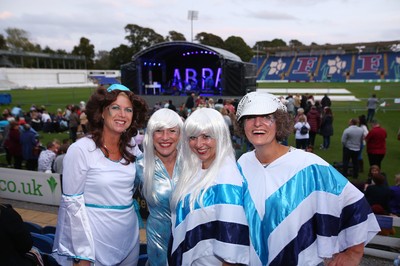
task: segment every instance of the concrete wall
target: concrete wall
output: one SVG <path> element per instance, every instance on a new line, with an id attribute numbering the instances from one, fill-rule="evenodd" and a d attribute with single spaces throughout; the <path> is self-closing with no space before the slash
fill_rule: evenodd
<path id="1" fill-rule="evenodd" d="M 0 90 L 6 90 L 22 88 L 60 88 L 83 87 L 93 87 L 98 86 L 88 77 L 88 70 L 44 69 L 13 68 L 0 68 Z"/>

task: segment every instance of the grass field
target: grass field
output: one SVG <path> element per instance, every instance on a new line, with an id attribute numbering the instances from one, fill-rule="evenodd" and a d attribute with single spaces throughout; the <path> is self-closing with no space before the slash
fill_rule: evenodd
<path id="1" fill-rule="evenodd" d="M 400 98 L 400 83 L 265 83 L 263 84 L 258 84 L 258 88 L 344 88 L 350 91 L 356 97 L 362 99 L 360 102 L 333 102 L 332 107 L 334 114 L 334 134 L 331 140 L 331 148 L 328 150 L 323 150 L 315 149 L 315 153 L 319 155 L 330 163 L 337 161 L 341 161 L 342 153 L 341 136 L 343 131 L 348 125 L 349 119 L 366 113 L 365 105 L 366 105 L 365 99 L 369 97 L 372 93 L 376 93 L 378 98 L 383 99 L 390 99 L 386 101 L 391 104 L 384 113 L 381 109 L 376 113 L 375 117 L 387 131 L 388 135 L 387 140 L 387 152 L 382 164 L 382 169 L 387 175 L 390 184 L 393 184 L 394 175 L 400 172 L 400 141 L 397 140 L 397 132 L 400 126 L 400 104 L 393 104 L 393 98 Z M 68 104 L 77 104 L 81 101 L 87 101 L 94 88 L 72 88 L 70 89 L 52 89 L 30 90 L 15 90 L 3 92 L 11 94 L 12 102 L 10 105 L 1 105 L 0 112 L 5 108 L 11 108 L 15 105 L 20 104 L 23 110 L 28 110 L 33 103 L 39 106 L 44 104 L 49 112 L 55 112 L 57 108 L 63 108 Z M 41 142 L 44 144 L 53 138 L 62 139 L 68 138 L 68 133 L 59 133 L 51 134 L 41 133 Z M 365 169 L 364 173 L 360 174 L 359 180 L 366 179 L 368 164 L 367 155 L 364 148 L 363 156 L 365 163 Z M 322 142 L 322 137 L 317 135 L 315 147 L 319 147 Z M 374 85 L 381 85 L 381 91 L 374 91 Z M 290 146 L 295 144 L 293 135 L 289 140 Z M 4 162 L 4 155 L 0 159 L 0 163 Z M 182 96 L 182 102 L 186 100 L 186 96 Z"/>

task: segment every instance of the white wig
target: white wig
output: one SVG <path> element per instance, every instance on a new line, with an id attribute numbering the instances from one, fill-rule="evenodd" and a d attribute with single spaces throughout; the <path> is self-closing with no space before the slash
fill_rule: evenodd
<path id="1" fill-rule="evenodd" d="M 227 160 L 232 160 L 235 164 L 235 157 L 229 130 L 220 112 L 212 108 L 202 108 L 193 112 L 185 121 L 182 136 L 182 155 L 184 159 L 181 176 L 178 182 L 171 201 L 171 207 L 174 211 L 179 201 L 184 199 L 185 195 L 191 193 L 190 200 L 190 207 L 192 210 L 196 201 L 202 206 L 202 199 L 204 194 L 211 185 L 217 176 L 223 162 Z M 196 154 L 192 152 L 189 146 L 189 137 L 202 135 L 200 134 L 205 134 L 210 136 L 216 140 L 216 155 L 214 160 L 208 169 L 205 169 L 203 176 L 194 184 L 192 180 L 197 177 L 202 167 L 202 163 Z"/>
<path id="2" fill-rule="evenodd" d="M 166 108 L 162 108 L 153 113 L 148 122 L 143 142 L 144 154 L 144 169 L 143 188 L 142 193 L 146 200 L 153 203 L 158 203 L 157 197 L 155 192 L 153 183 L 154 179 L 155 160 L 154 156 L 155 150 L 153 140 L 153 135 L 156 130 L 160 130 L 178 127 L 178 132 L 180 135 L 182 131 L 183 123 L 182 118 L 174 111 L 170 109 Z M 180 140 L 177 149 L 179 153 L 180 147 Z"/>

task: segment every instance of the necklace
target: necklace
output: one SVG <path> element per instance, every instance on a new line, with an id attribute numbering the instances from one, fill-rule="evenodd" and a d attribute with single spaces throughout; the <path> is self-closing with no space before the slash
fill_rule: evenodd
<path id="1" fill-rule="evenodd" d="M 120 150 L 114 151 L 109 150 L 105 144 L 104 144 L 102 145 L 106 152 L 110 154 L 117 154 L 119 151 Z"/>

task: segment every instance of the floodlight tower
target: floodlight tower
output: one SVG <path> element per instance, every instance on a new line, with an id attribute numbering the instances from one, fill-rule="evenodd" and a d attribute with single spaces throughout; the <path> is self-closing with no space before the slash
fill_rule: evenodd
<path id="1" fill-rule="evenodd" d="M 197 20 L 198 18 L 198 13 L 199 13 L 198 11 L 190 10 L 188 12 L 188 18 L 191 22 L 191 42 L 193 42 L 193 20 Z"/>

